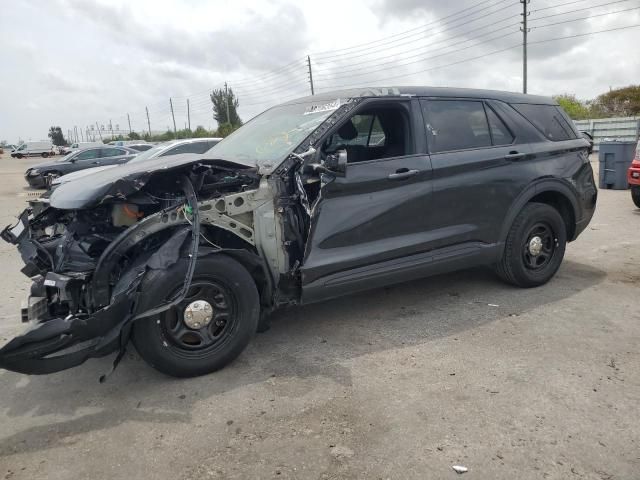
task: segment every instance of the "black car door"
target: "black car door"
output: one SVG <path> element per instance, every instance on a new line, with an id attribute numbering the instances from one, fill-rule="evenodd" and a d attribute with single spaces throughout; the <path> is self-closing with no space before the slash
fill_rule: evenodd
<path id="1" fill-rule="evenodd" d="M 527 183 L 527 178 L 521 174 L 521 162 L 525 161 L 530 150 L 529 144 L 519 136 L 517 126 L 509 120 L 509 107 L 501 103 L 479 99 L 450 99 L 434 98 L 421 100 L 427 132 L 427 139 L 433 167 L 433 200 L 432 225 L 434 236 L 433 249 L 454 245 L 475 244 L 479 248 L 493 246 L 498 240 L 499 231 L 508 209 Z"/>
<path id="2" fill-rule="evenodd" d="M 429 240 L 430 221 L 429 214 L 432 193 L 430 161 L 425 149 L 424 128 L 417 100 L 396 100 L 362 105 L 348 121 L 333 129 L 348 139 L 329 136 L 323 143 L 328 146 L 339 144 L 346 149 L 349 159 L 344 176 L 326 175 L 311 218 L 312 226 L 302 267 L 303 302 L 309 302 L 392 282 L 390 278 L 404 271 L 409 263 L 418 264 L 425 258 L 416 258 L 424 252 Z"/>
<path id="3" fill-rule="evenodd" d="M 109 165 L 120 164 L 125 163 L 135 156 L 135 154 L 131 153 L 127 150 L 121 148 L 115 147 L 103 147 L 101 150 L 101 157 L 97 160 L 98 164 L 103 165 Z"/>
<path id="4" fill-rule="evenodd" d="M 67 173 L 88 168 L 92 168 L 101 165 L 100 158 L 102 153 L 100 148 L 91 148 L 82 151 L 77 154 L 73 159 L 73 167 Z"/>

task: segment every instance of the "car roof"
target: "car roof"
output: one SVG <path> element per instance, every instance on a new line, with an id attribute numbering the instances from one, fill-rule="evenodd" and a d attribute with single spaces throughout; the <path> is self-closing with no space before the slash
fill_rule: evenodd
<path id="1" fill-rule="evenodd" d="M 202 141 L 213 141 L 217 140 L 218 141 L 222 140 L 222 138 L 212 137 L 201 137 L 203 138 L 198 138 L 180 139 L 168 141 L 167 144 L 176 145 L 181 144 L 192 143 Z"/>
<path id="2" fill-rule="evenodd" d="M 395 96 L 442 97 L 493 99 L 511 103 L 522 103 L 558 105 L 551 97 L 494 90 L 444 87 L 414 86 L 391 86 L 389 87 L 366 87 L 337 90 L 299 98 L 287 102 L 283 104 L 312 103 L 334 100 L 340 98 L 344 99 L 361 97 L 368 98 Z"/>

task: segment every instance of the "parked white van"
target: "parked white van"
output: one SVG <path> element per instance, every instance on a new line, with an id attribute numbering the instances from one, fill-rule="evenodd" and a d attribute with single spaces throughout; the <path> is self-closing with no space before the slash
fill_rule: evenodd
<path id="1" fill-rule="evenodd" d="M 20 145 L 14 150 L 11 153 L 11 157 L 17 158 L 21 158 L 31 156 L 41 156 L 45 158 L 49 156 L 55 155 L 52 145 L 50 141 L 28 141 Z"/>

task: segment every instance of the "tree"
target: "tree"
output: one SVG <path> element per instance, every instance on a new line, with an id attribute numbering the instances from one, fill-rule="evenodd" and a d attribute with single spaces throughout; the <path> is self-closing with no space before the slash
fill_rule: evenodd
<path id="1" fill-rule="evenodd" d="M 217 137 L 223 137 L 223 138 L 229 135 L 234 131 L 240 127 L 239 125 L 233 125 L 228 123 L 224 123 L 219 125 L 218 129 L 216 130 L 215 135 Z"/>
<path id="2" fill-rule="evenodd" d="M 141 138 L 139 134 L 133 131 L 128 134 L 128 138 L 131 140 L 140 140 Z"/>
<path id="3" fill-rule="evenodd" d="M 593 103 L 593 110 L 599 114 L 598 116 L 611 117 L 619 116 L 623 117 L 640 115 L 640 85 L 633 85 L 627 87 L 611 90 L 604 94 L 598 96 Z"/>
<path id="4" fill-rule="evenodd" d="M 572 94 L 561 94 L 553 97 L 572 119 L 575 120 L 587 119 L 591 117 L 591 110 L 586 104 L 579 100 Z"/>
<path id="5" fill-rule="evenodd" d="M 237 113 L 237 109 L 239 105 L 239 101 L 235 96 L 232 89 L 214 89 L 210 95 L 213 106 L 214 118 L 219 126 L 226 123 L 230 124 L 236 128 L 242 125 L 242 121 Z"/>
<path id="6" fill-rule="evenodd" d="M 63 146 L 67 144 L 67 142 L 62 132 L 61 127 L 57 126 L 51 126 L 48 135 L 54 145 L 59 146 Z"/>
<path id="7" fill-rule="evenodd" d="M 196 138 L 201 138 L 210 137 L 211 133 L 202 126 L 200 124 L 199 127 L 198 125 L 193 133 L 193 137 Z"/>

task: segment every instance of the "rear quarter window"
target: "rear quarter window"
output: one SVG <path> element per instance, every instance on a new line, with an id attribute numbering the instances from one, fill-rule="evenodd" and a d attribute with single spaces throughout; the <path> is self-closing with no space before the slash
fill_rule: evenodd
<path id="1" fill-rule="evenodd" d="M 577 138 L 573 129 L 569 124 L 562 113 L 557 106 L 553 105 L 519 104 L 512 104 L 512 107 L 528 120 L 534 127 L 548 139 L 552 141 L 562 141 Z"/>

